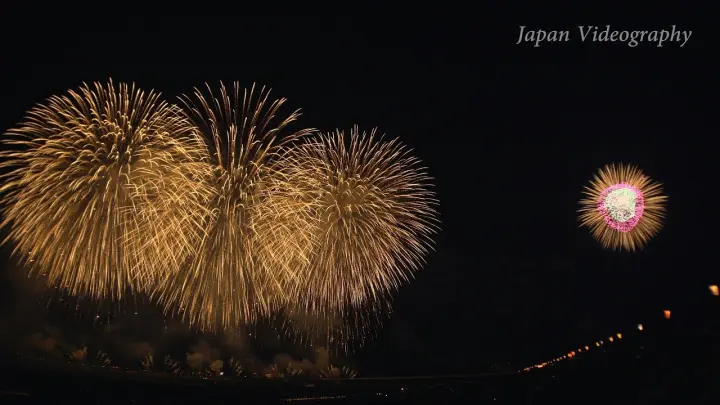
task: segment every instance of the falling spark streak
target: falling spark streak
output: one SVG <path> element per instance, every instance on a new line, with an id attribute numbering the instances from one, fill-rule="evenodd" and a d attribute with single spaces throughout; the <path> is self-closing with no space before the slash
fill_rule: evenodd
<path id="1" fill-rule="evenodd" d="M 67 290 L 70 294 L 98 299 L 122 297 L 126 291 L 145 292 L 153 287 L 162 272 L 153 265 L 166 256 L 157 247 L 162 243 L 147 243 L 142 230 L 155 227 L 140 214 L 140 208 L 177 191 L 168 185 L 178 178 L 177 168 L 191 162 L 202 150 L 195 150 L 189 136 L 190 124 L 181 116 L 179 108 L 161 101 L 158 93 L 143 91 L 125 83 L 115 86 L 112 81 L 106 84 L 85 85 L 62 96 L 54 96 L 29 111 L 23 122 L 16 128 L 9 130 L 3 143 L 12 149 L 1 153 L 0 169 L 10 169 L 2 178 L 3 227 L 10 227 L 9 235 L 3 242 L 14 241 L 13 255 L 34 275 L 47 275 L 49 285 Z"/>
<path id="2" fill-rule="evenodd" d="M 368 303 L 386 300 L 390 293 L 409 280 L 422 263 L 432 244 L 431 236 L 439 230 L 435 194 L 429 190 L 431 180 L 418 160 L 397 140 L 387 141 L 376 139 L 376 132 L 361 133 L 356 126 L 347 138 L 342 132 L 318 136 L 286 150 L 273 166 L 273 173 L 262 193 L 267 196 L 258 207 L 265 217 L 274 218 L 263 232 L 265 240 L 264 249 L 285 254 L 270 256 L 274 268 L 291 269 L 296 277 L 288 281 L 293 301 L 288 304 L 290 311 L 333 317 L 358 310 Z"/>
<path id="3" fill-rule="evenodd" d="M 666 196 L 662 195 L 662 186 L 648 177 L 636 166 L 618 165 L 608 165 L 598 171 L 591 182 L 583 191 L 584 197 L 580 202 L 579 217 L 580 225 L 589 228 L 594 238 L 606 248 L 634 251 L 642 248 L 660 231 L 665 214 Z"/>
<path id="4" fill-rule="evenodd" d="M 359 308 L 353 308 L 343 313 L 338 314 L 313 312 L 298 306 L 289 306 L 285 308 L 282 314 L 280 329 L 286 336 L 296 343 L 313 347 L 325 347 L 332 352 L 341 351 L 347 353 L 363 347 L 370 341 L 375 338 L 383 323 L 392 313 L 391 296 L 368 303 Z"/>
<path id="5" fill-rule="evenodd" d="M 309 128 L 290 132 L 286 127 L 300 116 L 299 109 L 283 119 L 275 119 L 286 99 L 269 100 L 270 90 L 253 88 L 243 91 L 236 82 L 230 90 L 221 84 L 219 94 L 214 94 L 208 85 L 206 93 L 197 89 L 192 96 L 183 96 L 184 111 L 197 128 L 195 134 L 204 142 L 203 161 L 206 165 L 195 177 L 203 185 L 200 190 L 211 188 L 212 194 L 200 193 L 206 207 L 193 213 L 185 211 L 195 219 L 187 221 L 181 238 L 191 254 L 174 264 L 169 276 L 161 283 L 157 296 L 167 311 L 180 312 L 192 324 L 204 330 L 214 330 L 232 328 L 270 314 L 279 305 L 285 292 L 281 287 L 289 276 L 283 269 L 276 270 L 264 264 L 274 261 L 263 257 L 274 253 L 262 248 L 264 236 L 259 230 L 269 229 L 258 224 L 268 221 L 256 210 L 268 165 L 283 146 L 313 131 Z"/>

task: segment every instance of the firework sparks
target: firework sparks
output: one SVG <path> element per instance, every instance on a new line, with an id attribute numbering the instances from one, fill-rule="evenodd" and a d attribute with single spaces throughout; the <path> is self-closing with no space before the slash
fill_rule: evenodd
<path id="1" fill-rule="evenodd" d="M 282 274 L 262 264 L 261 252 L 269 254 L 267 250 L 258 248 L 263 238 L 256 229 L 256 221 L 262 221 L 255 209 L 267 164 L 282 146 L 313 131 L 309 129 L 290 131 L 286 127 L 300 116 L 299 109 L 280 121 L 275 117 L 286 99 L 270 100 L 265 87 L 258 91 L 253 87 L 244 91 L 235 83 L 231 90 L 221 84 L 219 95 L 208 89 L 205 94 L 197 88 L 193 96 L 182 98 L 187 116 L 197 127 L 196 134 L 205 144 L 203 161 L 207 163 L 207 170 L 195 178 L 214 191 L 206 204 L 206 208 L 195 212 L 195 220 L 187 221 L 183 238 L 194 253 L 184 261 L 179 261 L 171 276 L 162 281 L 159 291 L 159 300 L 167 310 L 180 312 L 194 325 L 207 330 L 225 329 L 256 320 L 259 316 L 268 315 L 273 309 L 276 297 L 283 293 L 279 287 Z"/>
<path id="2" fill-rule="evenodd" d="M 172 359 L 170 355 L 166 355 L 163 363 L 167 371 L 173 374 L 179 374 L 181 371 L 180 364 L 179 362 Z"/>
<path id="3" fill-rule="evenodd" d="M 429 178 L 420 164 L 397 140 L 385 141 L 376 138 L 375 132 L 361 134 L 356 126 L 348 138 L 341 132 L 320 136 L 288 149 L 276 162 L 259 209 L 263 216 L 273 218 L 271 229 L 263 229 L 266 249 L 287 254 L 271 256 L 274 268 L 291 268 L 297 276 L 291 296 L 302 310 L 319 314 L 344 314 L 369 302 L 384 300 L 390 292 L 409 280 L 413 271 L 417 270 L 431 246 L 431 237 L 438 229 L 435 194 L 429 190 Z"/>
<path id="4" fill-rule="evenodd" d="M 232 375 L 237 377 L 242 376 L 243 372 L 243 366 L 241 362 L 232 357 L 229 361 L 229 367 L 232 372 Z"/>
<path id="5" fill-rule="evenodd" d="M 328 368 L 321 370 L 320 375 L 322 379 L 335 379 L 339 378 L 348 379 L 353 379 L 357 376 L 357 372 L 345 366 L 339 368 L 329 364 Z"/>
<path id="6" fill-rule="evenodd" d="M 665 214 L 665 204 L 668 198 L 662 195 L 662 189 L 660 184 L 651 180 L 637 167 L 621 165 L 605 165 L 583 191 L 585 197 L 580 202 L 580 224 L 589 228 L 593 236 L 606 248 L 634 251 L 643 247 L 660 231 Z"/>
<path id="7" fill-rule="evenodd" d="M 111 361 L 107 354 L 107 353 L 102 350 L 98 350 L 96 356 L 95 360 L 97 364 L 101 367 L 107 367 L 111 366 Z"/>
<path id="8" fill-rule="evenodd" d="M 72 351 L 71 353 L 71 357 L 76 361 L 82 363 L 87 359 L 87 355 L 88 351 L 86 346 L 82 347 Z"/>
<path id="9" fill-rule="evenodd" d="M 268 366 L 267 366 L 263 372 L 263 375 L 267 378 L 277 378 L 281 376 L 278 370 L 278 365 L 274 363 Z"/>
<path id="10" fill-rule="evenodd" d="M 302 369 L 297 367 L 291 362 L 291 363 L 287 365 L 285 373 L 286 376 L 291 377 L 299 377 L 304 375 L 305 373 Z"/>
<path id="11" fill-rule="evenodd" d="M 154 358 L 152 352 L 148 352 L 145 356 L 141 362 L 142 369 L 145 371 L 149 371 L 153 368 L 154 362 Z"/>
<path id="12" fill-rule="evenodd" d="M 159 261 L 153 252 L 157 243 L 148 244 L 140 236 L 148 225 L 136 208 L 149 203 L 162 193 L 163 178 L 179 164 L 193 161 L 194 151 L 186 136 L 191 126 L 180 114 L 179 108 L 160 101 L 158 93 L 147 93 L 126 84 L 115 85 L 111 82 L 84 86 L 63 96 L 52 96 L 47 102 L 32 109 L 19 127 L 8 131 L 5 143 L 13 150 L 2 152 L 0 168 L 11 170 L 4 177 L 2 202 L 5 207 L 2 225 L 10 228 L 8 239 L 14 242 L 13 254 L 33 273 L 47 276 L 49 284 L 68 290 L 71 294 L 99 298 L 120 298 L 126 290 L 144 291 L 153 286 L 158 270 L 152 265 Z"/>
<path id="13" fill-rule="evenodd" d="M 343 313 L 337 314 L 316 312 L 299 306 L 288 305 L 282 313 L 280 329 L 284 334 L 297 343 L 317 347 L 326 347 L 333 351 L 339 349 L 345 352 L 350 352 L 359 347 L 363 347 L 376 336 L 384 321 L 392 312 L 391 300 L 389 296 L 384 299 L 374 300 L 360 307 L 354 308 Z"/>
<path id="14" fill-rule="evenodd" d="M 213 375 L 222 375 L 224 366 L 224 362 L 221 360 L 216 360 L 211 363 L 209 368 Z"/>

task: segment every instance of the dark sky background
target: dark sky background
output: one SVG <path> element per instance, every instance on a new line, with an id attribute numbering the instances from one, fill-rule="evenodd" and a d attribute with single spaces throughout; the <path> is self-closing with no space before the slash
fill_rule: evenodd
<path id="1" fill-rule="evenodd" d="M 304 109 L 301 124 L 323 130 L 376 127 L 412 147 L 436 179 L 443 229 L 437 238 L 437 249 L 415 281 L 396 294 L 395 312 L 371 346 L 355 354 L 353 362 L 360 370 L 377 374 L 445 373 L 489 370 L 493 364 L 524 365 L 660 316 L 666 306 L 681 314 L 705 293 L 708 284 L 719 283 L 714 251 L 716 148 L 716 78 L 717 67 L 709 57 L 707 31 L 699 26 L 680 26 L 694 31 L 685 48 L 571 43 L 534 48 L 515 45 L 518 25 L 531 23 L 493 15 L 483 16 L 483 22 L 434 16 L 394 18 L 308 17 L 202 17 L 114 18 L 106 15 L 91 23 L 83 17 L 56 20 L 51 16 L 3 16 L 0 25 L 0 130 L 13 126 L 33 104 L 89 81 L 132 81 L 146 89 L 160 90 L 168 101 L 202 84 L 237 80 L 248 86 L 255 82 L 272 87 L 275 95 L 287 97 L 291 107 Z M 642 253 L 624 254 L 603 251 L 586 230 L 577 228 L 576 211 L 581 189 L 598 167 L 616 161 L 635 163 L 663 184 L 670 198 L 667 225 Z M 6 282 L 0 288 L 8 312 L 20 311 L 17 287 Z M 617 24 L 618 28 L 667 28 L 666 23 Z M 584 21 L 537 25 L 571 30 Z M 62 330 L 64 320 L 59 316 L 45 321 Z M 2 260 L 10 270 L 6 247 Z"/>

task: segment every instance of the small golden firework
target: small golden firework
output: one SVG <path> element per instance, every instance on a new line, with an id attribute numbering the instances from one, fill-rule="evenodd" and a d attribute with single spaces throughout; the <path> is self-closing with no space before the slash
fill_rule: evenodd
<path id="1" fill-rule="evenodd" d="M 610 164 L 599 170 L 590 183 L 583 191 L 584 197 L 580 202 L 579 217 L 580 225 L 589 228 L 593 236 L 606 248 L 633 251 L 643 248 L 651 238 L 659 233 L 665 214 L 666 196 L 662 195 L 661 184 L 653 181 L 634 165 Z"/>
<path id="2" fill-rule="evenodd" d="M 11 169 L 2 178 L 7 182 L 1 187 L 4 216 L 2 225 L 10 228 L 8 240 L 15 242 L 13 252 L 32 273 L 46 275 L 50 285 L 67 290 L 70 294 L 100 299 L 121 297 L 126 290 L 149 291 L 161 276 L 153 265 L 162 254 L 156 251 L 157 244 L 147 242 L 141 229 L 150 227 L 138 208 L 152 203 L 166 192 L 178 193 L 161 185 L 176 177 L 172 171 L 200 154 L 190 141 L 190 124 L 181 116 L 179 108 L 161 101 L 158 93 L 147 93 L 126 84 L 114 85 L 111 81 L 107 84 L 84 85 L 77 91 L 70 91 L 65 96 L 54 96 L 31 110 L 19 127 L 9 130 L 3 143 L 12 147 L 2 153 L 1 169 Z M 183 181 L 178 189 L 185 189 Z"/>
<path id="3" fill-rule="evenodd" d="M 270 91 L 263 88 L 258 91 L 255 86 L 244 91 L 236 82 L 230 89 L 221 84 L 219 93 L 213 93 L 209 86 L 206 92 L 196 89 L 193 96 L 182 97 L 183 111 L 194 125 L 197 138 L 204 143 L 203 159 L 204 168 L 199 168 L 194 179 L 204 185 L 198 190 L 212 189 L 212 194 L 200 193 L 206 207 L 195 212 L 181 210 L 181 216 L 191 218 L 183 221 L 186 227 L 176 235 L 190 254 L 175 262 L 169 276 L 160 284 L 157 294 L 166 311 L 181 313 L 193 325 L 205 330 L 214 330 L 232 328 L 270 314 L 277 307 L 284 290 L 280 288 L 286 275 L 267 266 L 263 254 L 272 254 L 269 250 L 261 248 L 264 236 L 257 229 L 265 230 L 270 227 L 258 225 L 264 221 L 256 209 L 267 165 L 282 146 L 311 132 L 312 129 L 288 130 L 288 126 L 300 116 L 299 109 L 283 119 L 275 119 L 286 99 L 269 100 Z"/>

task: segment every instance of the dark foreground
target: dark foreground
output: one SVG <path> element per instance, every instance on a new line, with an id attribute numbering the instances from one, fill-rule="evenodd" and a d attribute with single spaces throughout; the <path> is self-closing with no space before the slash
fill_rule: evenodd
<path id="1" fill-rule="evenodd" d="M 523 403 L 526 376 L 491 375 L 483 377 L 458 377 L 406 379 L 300 380 L 295 381 L 262 379 L 223 380 L 165 377 L 145 374 L 65 372 L 59 373 L 17 371 L 0 385 L 0 404 L 96 403 L 103 404 L 119 403 L 154 404 L 160 403 L 175 404 L 187 403 L 240 404 L 329 404 L 338 403 L 355 404 L 398 403 L 425 404 L 476 403 Z"/>
<path id="2" fill-rule="evenodd" d="M 559 403 L 596 404 L 720 404 L 720 372 L 697 364 L 663 363 L 668 357 L 655 357 L 646 354 L 639 356 L 628 341 L 627 347 L 614 353 L 597 353 L 595 358 L 575 359 L 567 364 L 530 372 L 507 375 L 421 379 L 361 379 L 333 381 L 236 380 L 232 381 L 161 377 L 144 374 L 127 375 L 123 373 L 49 372 L 7 370 L 0 386 L 0 404 L 44 404 L 63 403 L 86 404 L 181 404 L 185 403 L 238 404 L 375 404 L 385 403 L 408 404 L 551 404 Z"/>
<path id="3" fill-rule="evenodd" d="M 15 358 L 0 358 L 0 404 L 51 404 L 55 403 L 98 404 L 126 403 L 131 404 L 180 404 L 184 403 L 241 404 L 368 404 L 383 403 L 428 404 L 548 404 L 566 403 L 579 404 L 720 404 L 720 310 L 720 296 L 709 305 L 670 320 L 660 319 L 646 325 L 643 331 L 624 331 L 624 338 L 590 351 L 584 351 L 571 359 L 552 366 L 526 372 L 496 375 L 402 379 L 298 380 L 234 379 L 218 380 L 139 373 L 114 372 L 64 367 L 52 369 Z M 583 337 L 578 341 L 579 346 L 587 343 Z M 555 357 L 563 353 L 547 353 Z"/>

